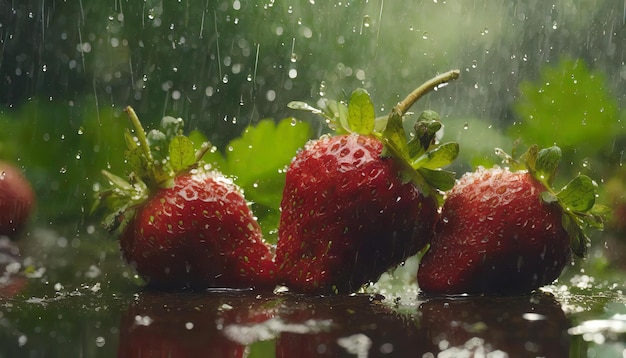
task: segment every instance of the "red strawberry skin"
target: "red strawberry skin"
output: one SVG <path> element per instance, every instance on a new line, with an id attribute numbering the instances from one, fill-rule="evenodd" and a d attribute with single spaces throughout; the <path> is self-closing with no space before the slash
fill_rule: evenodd
<path id="1" fill-rule="evenodd" d="M 175 178 L 173 187 L 159 190 L 142 206 L 137 210 L 136 215 L 125 229 L 120 241 L 123 256 L 151 286 L 166 289 L 222 287 L 239 288 L 273 288 L 275 268 L 270 247 L 263 240 L 260 228 L 237 185 L 215 172 L 193 171 Z"/>
<path id="2" fill-rule="evenodd" d="M 8 162 L 0 161 L 0 234 L 14 238 L 25 225 L 30 217 L 35 201 L 35 196 L 31 186 L 27 179 L 23 176 L 20 170 Z"/>
<path id="3" fill-rule="evenodd" d="M 436 221 L 437 205 L 432 197 L 426 198 L 413 183 L 403 183 L 398 176 L 398 170 L 393 160 L 380 158 L 383 146 L 380 141 L 372 137 L 351 134 L 331 137 L 323 137 L 310 143 L 295 157 L 286 173 L 286 181 L 281 204 L 281 214 L 276 259 L 280 279 L 293 291 L 311 293 L 343 293 L 356 291 L 365 283 L 378 279 L 382 273 L 414 254 L 425 245 Z"/>
<path id="4" fill-rule="evenodd" d="M 545 203 L 539 195 L 547 189 L 526 171 L 513 172 L 499 168 L 488 169 L 480 168 L 476 172 L 465 174 L 448 194 L 430 248 L 421 261 L 418 273 L 418 282 L 422 291 L 435 294 L 490 293 L 504 294 L 528 292 L 555 281 L 571 258 L 570 239 L 561 223 L 562 209 L 556 204 Z"/>

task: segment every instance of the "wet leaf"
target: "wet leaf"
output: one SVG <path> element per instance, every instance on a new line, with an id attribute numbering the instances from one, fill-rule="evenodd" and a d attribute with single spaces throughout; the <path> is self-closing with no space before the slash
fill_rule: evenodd
<path id="1" fill-rule="evenodd" d="M 595 200 L 595 186 L 593 182 L 589 177 L 582 175 L 576 177 L 567 184 L 557 195 L 557 196 L 562 203 L 569 211 L 583 213 L 589 211 L 594 206 Z"/>
<path id="2" fill-rule="evenodd" d="M 552 146 L 552 147 L 541 149 L 537 154 L 535 165 L 535 170 L 537 174 L 541 181 L 545 183 L 549 186 L 551 186 L 554 180 L 555 174 L 561 159 L 562 155 L 561 149 L 556 146 Z"/>
<path id="3" fill-rule="evenodd" d="M 352 93 L 348 107 L 348 129 L 352 132 L 364 135 L 368 135 L 371 134 L 375 126 L 375 113 L 373 104 L 367 91 L 363 89 L 357 89 Z"/>
<path id="4" fill-rule="evenodd" d="M 452 189 L 455 183 L 455 173 L 450 171 L 442 170 L 433 170 L 425 168 L 420 168 L 418 171 L 429 185 L 442 191 L 446 191 Z"/>
<path id="5" fill-rule="evenodd" d="M 192 141 L 187 137 L 182 135 L 178 135 L 173 138 L 169 144 L 169 153 L 171 169 L 176 173 L 186 170 L 195 164 L 195 149 Z"/>
<path id="6" fill-rule="evenodd" d="M 393 154 L 399 158 L 403 158 L 408 161 L 408 145 L 406 139 L 406 133 L 403 126 L 402 119 L 402 115 L 396 111 L 392 111 L 389 116 L 388 122 L 383 133 L 383 141 L 385 145 L 385 151 L 391 150 Z"/>
<path id="7" fill-rule="evenodd" d="M 458 143 L 452 142 L 442 144 L 442 145 L 434 149 L 419 157 L 418 159 L 411 163 L 411 166 L 416 169 L 420 168 L 431 169 L 437 169 L 451 164 L 457 158 L 459 151 L 459 147 Z"/>

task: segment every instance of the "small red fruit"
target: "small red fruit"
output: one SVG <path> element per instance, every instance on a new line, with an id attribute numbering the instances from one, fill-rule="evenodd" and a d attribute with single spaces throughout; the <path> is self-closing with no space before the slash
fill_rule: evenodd
<path id="1" fill-rule="evenodd" d="M 418 282 L 422 291 L 435 294 L 490 293 L 505 294 L 526 293 L 555 281 L 570 261 L 572 251 L 581 256 L 585 254 L 587 241 L 580 228 L 581 224 L 601 225 L 600 218 L 594 214 L 595 189 L 593 182 L 588 177 L 578 176 L 557 194 L 550 189 L 554 173 L 561 155 L 558 146 L 537 152 L 537 148 L 533 146 L 526 155 L 528 170 L 512 171 L 505 168 L 479 169 L 475 172 L 464 175 L 447 195 L 431 246 L 422 259 L 418 273 Z"/>
<path id="2" fill-rule="evenodd" d="M 269 247 L 264 243 L 260 228 L 238 187 L 218 172 L 194 169 L 175 178 L 173 187 L 160 189 L 143 205 L 137 210 L 132 224 L 128 226 L 120 240 L 123 256 L 144 278 L 153 287 L 168 288 L 245 287 L 274 288 L 272 276 L 274 265 Z"/>
<path id="3" fill-rule="evenodd" d="M 195 154 L 191 141 L 179 133 L 182 127 L 182 121 L 167 117 L 162 121 L 163 132 L 152 130 L 147 137 L 134 112 L 129 106 L 128 112 L 138 138 L 138 143 L 128 134 L 128 161 L 133 167 L 129 182 L 104 171 L 114 189 L 99 193 L 99 203 L 107 206 L 111 212 L 108 218 L 108 225 L 113 228 L 120 226 L 122 231 L 120 243 L 123 257 L 131 264 L 150 286 L 165 289 L 202 289 L 211 287 L 271 289 L 275 287 L 273 253 L 263 239 L 261 230 L 239 187 L 217 171 L 206 168 L 199 160 L 209 146 L 205 145 Z"/>
<path id="4" fill-rule="evenodd" d="M 7 162 L 0 161 L 0 234 L 14 238 L 25 225 L 30 217 L 35 201 L 35 197 L 29 182 L 20 171 L 13 165 Z"/>
<path id="5" fill-rule="evenodd" d="M 340 135 L 323 137 L 310 142 L 296 156 L 287 170 L 282 200 L 276 257 L 280 281 L 293 291 L 322 294 L 355 292 L 365 284 L 377 280 L 381 274 L 403 262 L 426 245 L 436 220 L 440 190 L 449 189 L 454 182 L 454 174 L 439 169 L 453 161 L 458 152 L 458 144 L 448 143 L 435 147 L 435 136 L 441 125 L 433 112 L 426 112 L 417 120 L 415 137 L 408 142 L 403 125 L 403 115 L 413 103 L 427 91 L 442 83 L 458 77 L 458 71 L 452 71 L 426 83 L 395 107 L 385 123 L 375 120 L 373 103 L 365 90 L 356 90 L 352 95 L 348 106 L 336 102 L 328 103 L 328 113 L 301 103 L 291 103 L 291 107 L 325 114 L 326 119 L 336 127 Z"/>
<path id="6" fill-rule="evenodd" d="M 398 173 L 398 167 L 391 158 L 381 158 L 382 144 L 377 138 L 353 134 L 331 137 L 327 136 L 311 143 L 298 154 L 288 169 L 281 205 L 282 210 L 277 251 L 277 263 L 280 267 L 281 274 L 290 289 L 303 292 L 316 292 L 335 291 L 344 293 L 357 291 L 363 284 L 376 279 L 383 273 L 416 253 L 426 244 L 437 216 L 437 203 L 433 196 L 427 197 L 411 182 L 403 182 Z"/>

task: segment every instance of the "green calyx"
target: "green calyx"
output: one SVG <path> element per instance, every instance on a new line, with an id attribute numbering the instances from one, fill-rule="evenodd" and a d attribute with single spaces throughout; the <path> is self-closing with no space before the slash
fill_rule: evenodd
<path id="1" fill-rule="evenodd" d="M 127 146 L 126 159 L 129 166 L 128 181 L 105 170 L 101 171 L 109 184 L 109 188 L 98 191 L 92 212 L 99 209 L 103 209 L 107 211 L 103 224 L 108 229 L 112 231 L 124 226 L 133 215 L 135 209 L 149 198 L 151 193 L 161 188 L 171 187 L 176 176 L 197 166 L 201 158 L 211 147 L 209 143 L 203 143 L 197 151 L 191 139 L 183 135 L 184 120 L 166 116 L 162 119 L 160 129 L 154 129 L 146 133 L 133 109 L 129 106 L 126 111 L 132 126 L 134 133 L 129 130 L 125 131 L 125 141 Z"/>
<path id="2" fill-rule="evenodd" d="M 338 101 L 324 100 L 324 109 L 319 109 L 302 102 L 291 102 L 287 105 L 293 109 L 309 111 L 325 118 L 327 124 L 338 134 L 352 133 L 377 137 L 384 145 L 382 157 L 393 157 L 400 166 L 400 175 L 404 182 L 412 181 L 425 195 L 433 195 L 441 205 L 443 198 L 443 192 L 452 188 L 455 182 L 455 173 L 440 169 L 453 162 L 460 150 L 457 143 L 438 143 L 436 134 L 442 127 L 439 116 L 435 112 L 428 110 L 423 112 L 417 120 L 411 133 L 407 135 L 404 125 L 404 119 L 411 106 L 425 94 L 446 84 L 459 77 L 459 70 L 452 70 L 428 80 L 412 92 L 394 107 L 388 116 L 377 118 L 370 96 L 366 90 L 358 89 L 353 92 L 347 104 Z"/>
<path id="3" fill-rule="evenodd" d="M 552 187 L 556 172 L 562 156 L 561 150 L 557 145 L 539 150 L 538 145 L 533 145 L 521 156 L 519 161 L 514 160 L 511 156 L 506 155 L 503 151 L 497 150 L 499 154 L 504 157 L 506 163 L 517 169 L 526 169 L 534 179 L 542 183 L 546 190 L 541 195 L 541 199 L 547 203 L 556 203 L 563 209 L 562 224 L 569 236 L 571 249 L 578 257 L 585 257 L 590 240 L 585 231 L 590 227 L 595 229 L 602 230 L 604 221 L 610 211 L 608 207 L 595 203 L 597 185 L 590 177 L 579 174 L 557 192 Z"/>

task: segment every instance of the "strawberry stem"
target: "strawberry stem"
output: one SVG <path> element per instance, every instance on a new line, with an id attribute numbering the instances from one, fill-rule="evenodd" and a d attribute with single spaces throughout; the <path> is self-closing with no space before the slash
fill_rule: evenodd
<path id="1" fill-rule="evenodd" d="M 398 112 L 402 115 L 406 114 L 406 113 L 414 103 L 426 94 L 435 89 L 436 89 L 443 84 L 456 79 L 459 77 L 460 73 L 459 69 L 455 69 L 436 76 L 429 80 L 425 82 L 420 86 L 411 92 L 405 99 L 400 102 L 395 106 L 394 110 Z"/>
<path id="2" fill-rule="evenodd" d="M 144 128 L 141 124 L 139 119 L 134 110 L 131 106 L 127 106 L 126 111 L 136 133 L 142 151 L 145 156 L 148 163 L 153 164 L 153 159 L 152 154 L 147 138 Z"/>

